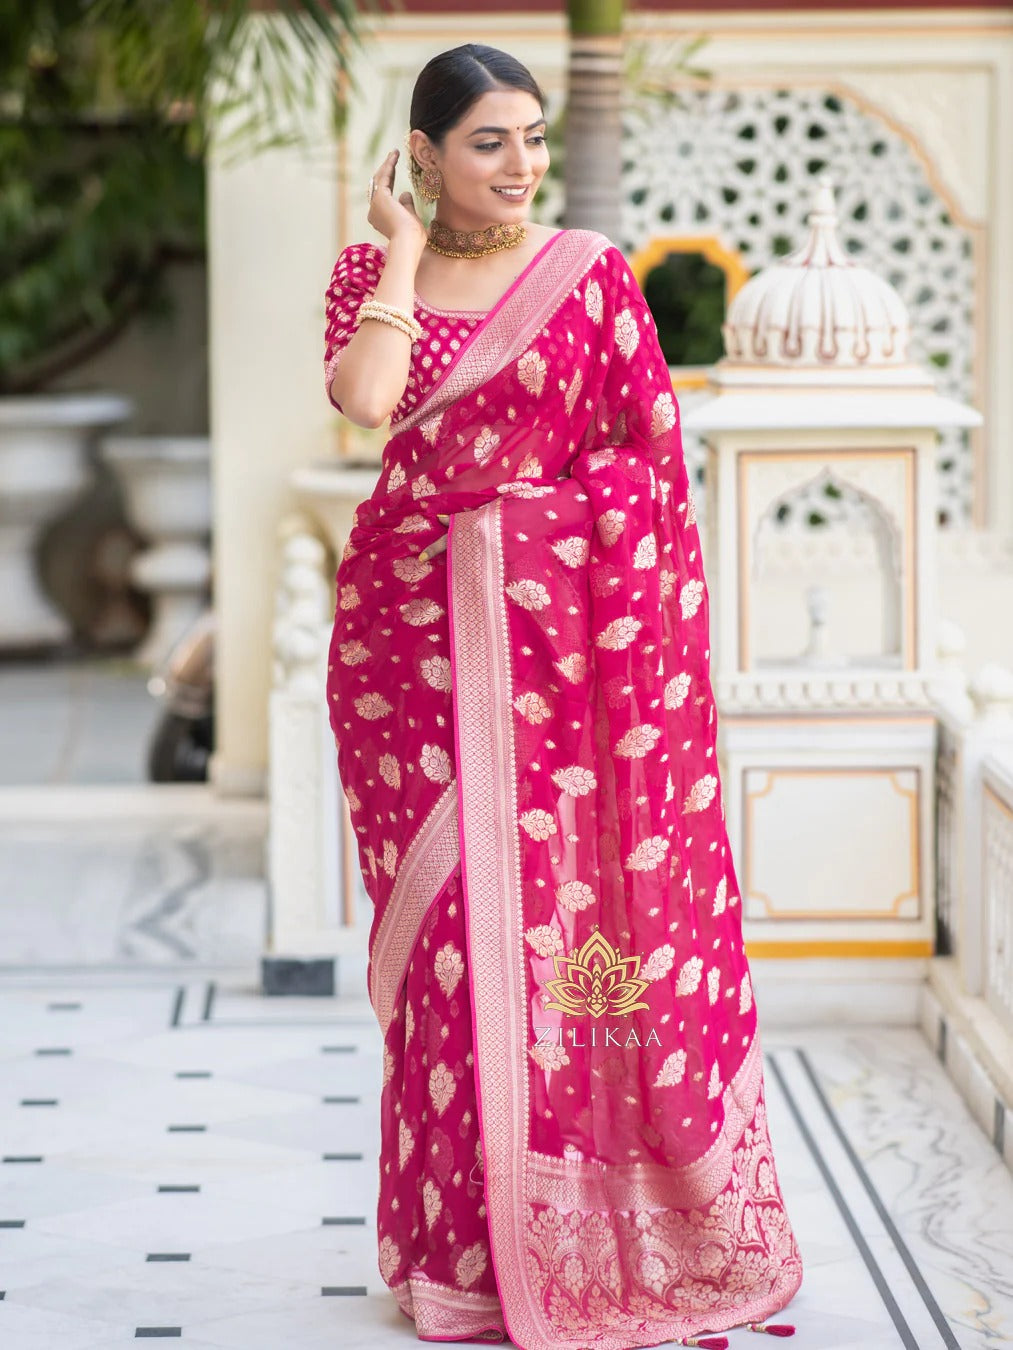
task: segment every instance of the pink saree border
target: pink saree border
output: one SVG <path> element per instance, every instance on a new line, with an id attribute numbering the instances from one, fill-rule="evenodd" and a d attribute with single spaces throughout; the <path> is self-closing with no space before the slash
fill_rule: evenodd
<path id="1" fill-rule="evenodd" d="M 496 1341 L 506 1337 L 501 1305 L 498 1296 L 473 1293 L 413 1275 L 391 1289 L 401 1310 L 414 1321 L 420 1339 L 435 1340 L 458 1340 L 465 1336 L 478 1336 L 485 1331 L 497 1331 Z"/>
<path id="2" fill-rule="evenodd" d="M 604 234 L 582 229 L 563 229 L 550 237 L 489 314 L 471 333 L 441 382 L 401 420 L 390 424 L 391 436 L 411 428 L 480 386 L 501 368 L 515 351 L 519 355 L 556 310 L 564 297 L 600 255 L 611 243 Z M 545 280 L 537 295 L 532 296 L 526 283 L 537 273 L 539 280 Z M 551 265 L 550 275 L 542 276 Z"/>
<path id="3" fill-rule="evenodd" d="M 534 1332 L 540 1320 L 527 1275 L 524 1236 L 528 1086 L 525 1037 L 520 1011 L 524 1005 L 520 854 L 516 830 L 515 767 L 508 623 L 504 599 L 501 536 L 502 501 L 452 516 L 448 554 L 451 643 L 458 764 L 460 844 L 474 1034 L 477 1113 L 482 1144 L 486 1206 L 494 1269 L 502 1303 L 507 1289 L 518 1308 L 517 1324 Z"/>
<path id="4" fill-rule="evenodd" d="M 370 999 L 384 1037 L 389 1029 L 400 988 L 424 918 L 434 900 L 446 884 L 459 862 L 457 785 L 453 781 L 445 789 L 414 836 L 401 862 L 394 886 L 372 944 L 369 983 Z"/>

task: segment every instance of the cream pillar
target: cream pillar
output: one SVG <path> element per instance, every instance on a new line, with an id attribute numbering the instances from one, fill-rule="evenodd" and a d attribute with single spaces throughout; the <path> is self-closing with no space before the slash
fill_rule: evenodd
<path id="1" fill-rule="evenodd" d="M 230 167 L 214 154 L 208 168 L 208 220 L 211 408 L 214 509 L 214 599 L 217 618 L 217 739 L 210 775 L 219 792 L 226 795 L 261 794 L 266 782 L 270 638 L 277 567 L 277 523 L 294 504 L 289 482 L 293 469 L 331 453 L 337 416 L 324 396 L 322 369 L 324 295 L 336 252 L 337 155 L 322 90 L 315 113 L 305 115 L 314 149 L 277 149 Z M 251 23 L 276 22 L 271 16 L 257 15 Z"/>

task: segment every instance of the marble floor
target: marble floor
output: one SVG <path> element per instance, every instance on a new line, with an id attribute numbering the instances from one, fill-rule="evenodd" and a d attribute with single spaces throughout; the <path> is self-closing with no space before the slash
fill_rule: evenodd
<path id="1" fill-rule="evenodd" d="M 163 706 L 148 690 L 148 672 L 128 657 L 63 658 L 56 656 L 35 661 L 7 658 L 0 661 L 0 785 L 139 784 L 147 781 L 147 745 L 163 712 Z"/>
<path id="2" fill-rule="evenodd" d="M 364 992 L 364 969 L 344 967 L 339 999 L 262 999 L 252 967 L 186 972 L 6 972 L 0 976 L 0 1345 L 6 1350 L 111 1350 L 143 1339 L 171 1339 L 202 1350 L 391 1350 L 420 1343 L 377 1273 L 375 1227 L 380 1037 Z M 765 1040 L 771 1122 L 784 1190 L 806 1263 L 804 1287 L 783 1319 L 796 1323 L 795 1350 L 977 1350 L 1013 1344 L 1013 1177 L 975 1124 L 918 1031 L 890 1029 L 770 1031 Z M 750 1333 L 732 1333 L 733 1350 L 760 1349 Z"/>

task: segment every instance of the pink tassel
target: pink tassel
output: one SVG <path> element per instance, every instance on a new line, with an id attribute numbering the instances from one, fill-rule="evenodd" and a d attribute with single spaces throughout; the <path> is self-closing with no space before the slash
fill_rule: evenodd
<path id="1" fill-rule="evenodd" d="M 788 1324 L 767 1324 L 758 1323 L 754 1324 L 748 1324 L 749 1331 L 764 1333 L 783 1338 L 789 1337 L 794 1335 L 796 1330 L 795 1326 Z"/>
<path id="2" fill-rule="evenodd" d="M 690 1347 L 700 1347 L 700 1350 L 727 1350 L 728 1346 L 728 1341 L 726 1337 L 704 1337 L 702 1338 L 691 1338 L 684 1341 L 683 1345 Z"/>

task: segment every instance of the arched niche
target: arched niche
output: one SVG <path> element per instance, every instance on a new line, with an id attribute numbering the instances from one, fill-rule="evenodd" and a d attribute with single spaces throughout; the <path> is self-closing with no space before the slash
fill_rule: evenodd
<path id="1" fill-rule="evenodd" d="M 859 666 L 901 668 L 905 662 L 903 610 L 904 586 L 902 532 L 884 504 L 826 465 L 818 473 L 772 500 L 754 528 L 747 604 L 753 667 L 792 665 L 807 668 Z"/>

